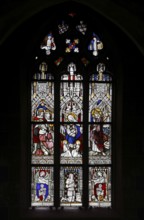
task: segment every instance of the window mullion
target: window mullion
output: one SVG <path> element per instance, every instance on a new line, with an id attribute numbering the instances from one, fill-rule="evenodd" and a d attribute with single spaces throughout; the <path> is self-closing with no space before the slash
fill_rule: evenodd
<path id="1" fill-rule="evenodd" d="M 84 106 L 83 113 L 84 117 L 83 118 L 83 141 L 84 145 L 83 154 L 83 205 L 86 209 L 88 206 L 88 197 L 89 199 L 88 192 L 88 107 L 89 99 L 88 101 L 89 87 L 87 74 L 84 74 L 83 91 L 83 108 Z"/>
<path id="2" fill-rule="evenodd" d="M 60 131 L 60 81 L 56 79 L 55 82 L 54 91 L 55 97 L 54 95 L 55 100 L 54 115 L 54 122 L 55 130 L 54 135 L 55 133 L 54 142 L 54 161 L 54 205 L 57 209 L 58 208 L 60 204 L 60 199 L 59 201 L 60 195 L 60 142 L 59 144 L 60 135 L 59 137 Z"/>

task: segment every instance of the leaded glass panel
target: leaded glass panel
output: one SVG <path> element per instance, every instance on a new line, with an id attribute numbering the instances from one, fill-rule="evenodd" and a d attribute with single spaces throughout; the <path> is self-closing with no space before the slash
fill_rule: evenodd
<path id="1" fill-rule="evenodd" d="M 64 82 L 60 84 L 60 121 L 63 122 L 81 122 L 83 119 L 83 84 L 80 82 Z"/>
<path id="2" fill-rule="evenodd" d="M 94 56 L 98 56 L 98 51 L 103 49 L 103 44 L 98 35 L 94 33 L 92 35 L 92 40 L 91 38 L 90 42 L 88 46 L 88 50 L 92 51 L 92 55 Z"/>
<path id="3" fill-rule="evenodd" d="M 31 140 L 32 158 L 32 164 L 53 164 L 54 162 L 54 124 L 33 124 L 31 128 L 32 130 L 32 135 L 31 133 L 32 140 Z"/>
<path id="4" fill-rule="evenodd" d="M 109 124 L 93 124 L 89 126 L 89 164 L 111 164 L 111 147 L 111 125 Z"/>
<path id="5" fill-rule="evenodd" d="M 112 84 L 110 83 L 95 83 L 91 82 L 89 85 L 89 122 L 111 122 L 112 116 Z"/>
<path id="6" fill-rule="evenodd" d="M 70 123 L 72 124 L 64 124 L 60 126 L 60 149 L 61 154 L 60 156 L 62 165 L 63 164 L 81 164 L 82 162 L 83 144 L 83 126 L 80 124 L 74 124 Z"/>
<path id="7" fill-rule="evenodd" d="M 89 167 L 89 204 L 90 206 L 99 207 L 111 207 L 111 168 L 109 167 Z"/>
<path id="8" fill-rule="evenodd" d="M 32 167 L 32 172 L 31 189 L 31 205 L 34 206 L 50 206 L 54 205 L 54 190 L 53 173 L 53 167 L 44 167 L 40 166 L 42 167 Z"/>
<path id="9" fill-rule="evenodd" d="M 45 50 L 46 55 L 50 55 L 51 53 L 51 51 L 56 50 L 56 46 L 53 34 L 50 32 L 46 35 L 48 36 L 45 36 L 40 46 L 41 49 L 44 50 Z"/>
<path id="10" fill-rule="evenodd" d="M 97 66 L 97 71 L 95 73 L 91 75 L 90 80 L 93 81 L 112 81 L 112 77 L 110 73 L 107 71 L 106 70 L 105 64 L 103 63 L 99 63 Z"/>
<path id="11" fill-rule="evenodd" d="M 61 80 L 70 80 L 68 81 L 74 80 L 72 81 L 78 80 L 82 80 L 83 78 L 83 76 L 78 73 L 76 73 L 76 67 L 75 63 L 71 62 L 72 63 L 69 63 L 67 67 L 67 71 L 70 72 L 68 74 L 66 73 L 61 76 Z"/>
<path id="12" fill-rule="evenodd" d="M 82 187 L 83 185 L 82 180 L 83 182 L 82 172 L 82 168 L 80 167 L 72 166 L 70 167 L 61 167 L 60 172 L 60 206 L 82 206 L 83 187 Z"/>
<path id="13" fill-rule="evenodd" d="M 31 89 L 31 118 L 32 116 L 31 120 L 34 122 L 50 122 L 54 120 L 54 83 L 52 82 L 43 82 L 40 81 L 36 82 L 32 82 Z"/>

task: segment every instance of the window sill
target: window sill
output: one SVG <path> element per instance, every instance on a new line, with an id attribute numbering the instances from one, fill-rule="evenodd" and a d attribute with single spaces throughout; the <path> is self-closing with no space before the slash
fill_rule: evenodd
<path id="1" fill-rule="evenodd" d="M 63 207 L 55 208 L 40 207 L 37 207 L 33 208 L 29 208 L 28 210 L 21 213 L 24 219 L 35 218 L 41 219 L 46 218 L 64 218 L 62 219 L 69 218 L 99 218 L 112 219 L 110 218 L 116 219 L 120 219 L 121 215 L 112 209 L 110 208 L 93 208 L 89 207 L 88 209 L 82 208 L 71 207 L 61 208 Z"/>

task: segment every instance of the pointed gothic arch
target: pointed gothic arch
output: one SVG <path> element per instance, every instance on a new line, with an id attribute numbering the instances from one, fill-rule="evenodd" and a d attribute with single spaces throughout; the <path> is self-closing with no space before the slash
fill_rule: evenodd
<path id="1" fill-rule="evenodd" d="M 92 213 L 98 212 L 94 209 L 99 206 L 100 202 L 97 202 L 98 198 L 93 199 L 92 206 L 89 199 L 89 195 L 88 182 L 93 180 L 89 179 L 88 174 L 94 169 L 98 172 L 104 173 L 104 169 L 110 179 L 112 173 L 112 190 L 110 193 L 112 204 L 110 200 L 108 207 L 113 209 L 116 205 L 116 191 L 118 190 L 113 183 L 119 179 L 116 168 L 118 165 L 114 168 L 113 164 L 116 164 L 117 153 L 120 152 L 120 144 L 117 140 L 117 131 L 120 124 L 119 118 L 117 121 L 117 109 L 120 104 L 116 101 L 120 94 L 116 93 L 118 87 L 117 83 L 120 78 L 118 75 L 119 60 L 115 59 L 116 50 L 113 51 L 116 42 L 109 41 L 111 36 L 104 28 L 104 24 L 100 16 L 94 13 L 91 16 L 88 12 L 86 20 L 84 16 L 87 11 L 83 5 L 72 4 L 73 10 L 65 3 L 67 10 L 67 15 L 63 13 L 64 5 L 60 5 L 52 9 L 59 10 L 59 15 L 55 20 L 53 14 L 51 19 L 54 22 L 45 22 L 41 28 L 38 35 L 35 39 L 35 48 L 34 45 L 31 54 L 32 62 L 29 60 L 30 65 L 27 71 L 29 72 L 28 81 L 30 83 L 27 87 L 28 94 L 25 96 L 28 101 L 27 109 L 29 109 L 28 117 L 25 125 L 28 129 L 29 133 L 25 146 L 29 147 L 26 151 L 28 157 L 27 161 L 29 165 L 36 173 L 41 171 L 48 172 L 55 172 L 52 180 L 54 184 L 53 193 L 53 202 L 50 206 L 58 208 L 60 206 L 61 202 L 60 198 L 66 199 L 63 195 L 61 198 L 60 183 L 60 176 L 59 174 L 62 170 L 77 167 L 84 171 L 79 180 L 83 182 L 80 190 L 82 193 L 81 207 L 83 208 L 95 207 L 91 212 Z M 63 122 L 68 125 L 70 124 L 65 118 L 66 110 L 62 115 L 63 109 L 59 106 L 60 98 L 67 97 L 60 94 L 60 85 L 68 83 L 70 79 L 68 75 L 68 66 L 71 61 L 75 64 L 76 62 L 77 75 L 73 74 L 73 76 L 82 75 L 85 81 L 83 84 L 84 87 L 83 92 L 83 112 L 85 120 L 81 121 L 78 121 L 84 129 L 83 132 L 83 138 L 85 142 L 82 158 L 84 162 L 78 163 L 79 159 L 72 162 L 72 167 L 67 166 L 69 159 L 66 160 L 66 163 L 60 163 L 60 149 L 54 149 L 53 159 L 55 162 L 50 163 L 44 162 L 35 162 L 36 158 L 32 156 L 30 146 L 33 142 L 32 138 L 31 125 L 44 125 L 53 123 L 55 128 L 54 131 L 55 145 L 60 147 L 58 135 Z M 86 40 L 81 40 L 87 47 L 83 48 L 81 45 L 76 56 L 73 50 L 78 48 L 73 46 L 76 39 L 70 42 L 67 36 L 74 37 L 76 36 L 72 34 L 73 26 L 69 36 L 69 33 L 64 37 L 68 43 L 65 46 L 64 57 L 60 57 L 60 53 L 64 47 L 64 41 L 61 40 L 61 44 L 57 46 L 56 50 L 51 48 L 49 51 L 45 48 L 43 44 L 39 44 L 47 32 L 49 35 L 54 28 L 55 38 L 56 43 L 60 37 L 60 33 L 56 33 L 56 28 L 58 25 L 54 24 L 55 21 L 59 21 L 60 17 L 65 17 L 69 14 L 72 13 L 69 18 L 70 25 L 73 25 L 73 16 L 78 15 L 74 22 L 74 23 L 84 18 L 90 26 L 90 30 L 91 32 L 86 35 Z M 31 82 L 35 84 L 34 79 L 37 84 L 40 82 L 46 83 L 53 82 L 54 84 L 53 90 L 55 111 L 54 109 L 52 113 L 52 107 L 47 108 L 52 114 L 50 122 L 38 121 L 38 122 L 31 120 L 32 105 L 29 97 L 34 94 L 30 93 Z M 113 98 L 111 110 L 111 115 L 112 121 L 99 121 L 95 121 L 91 119 L 95 108 L 96 109 L 102 111 L 98 106 L 102 101 L 99 96 L 89 108 L 89 103 L 90 98 L 87 91 L 90 91 L 89 85 L 95 84 L 104 85 L 108 84 L 107 82 L 111 81 L 111 72 L 113 73 L 112 77 L 113 77 L 114 84 L 112 88 L 113 92 Z M 108 128 L 112 148 L 112 156 L 105 163 L 103 159 L 99 159 L 98 164 L 96 161 L 90 165 L 89 160 L 89 148 L 90 130 L 94 129 L 95 124 Z M 90 33 L 93 40 L 95 36 L 99 43 L 101 38 L 105 48 L 99 49 L 102 51 L 90 49 L 93 46 L 87 43 L 90 42 Z M 38 192 L 39 182 L 36 188 L 27 187 L 26 192 L 27 198 L 25 197 L 26 204 L 27 207 L 31 207 L 31 197 L 30 193 L 35 190 L 35 194 Z M 43 73 L 42 70 L 38 71 L 43 60 L 51 71 L 47 71 L 45 67 L 44 73 L 55 75 L 54 78 L 45 76 L 41 79 Z M 25 177 L 28 181 L 29 185 L 34 174 L 33 175 L 29 169 Z M 99 71 L 97 68 L 98 64 L 106 65 L 106 71 Z M 69 99 L 69 102 L 62 105 L 66 106 L 73 103 L 78 106 L 79 104 L 78 100 L 74 102 L 73 99 Z M 73 84 L 81 83 L 81 79 L 75 82 L 74 77 L 72 80 Z M 108 189 L 103 183 L 105 197 Z M 40 197 L 33 209 L 36 210 L 41 197 Z M 48 187 L 45 185 L 46 196 L 48 197 Z M 62 74 L 65 73 L 64 78 L 65 82 L 61 81 Z M 101 37 L 100 39 L 92 30 L 92 29 L 98 33 Z M 65 211 L 65 200 L 62 205 Z M 62 141 L 66 140 L 66 136 L 62 137 Z M 81 13 L 79 13 L 78 7 L 81 7 Z M 52 58 L 49 58 L 50 53 L 53 53 Z M 37 110 L 39 109 L 37 100 L 35 105 L 37 105 Z M 104 96 L 110 96 L 110 92 L 109 94 L 104 94 Z M 68 112 L 75 114 L 72 111 L 72 105 L 71 110 Z M 96 195 L 96 186 L 95 184 L 94 189 Z M 91 116 L 88 116 L 88 111 L 90 112 Z M 86 54 L 86 58 L 82 56 Z M 101 86 L 101 94 L 103 90 Z M 53 170 L 45 170 L 51 168 Z M 96 22 L 97 17 L 99 21 Z M 92 77 L 88 78 L 90 74 Z M 59 119 L 63 117 L 62 121 Z M 73 125 L 77 124 L 75 121 Z M 83 37 L 83 33 L 78 33 L 81 34 Z M 72 150 L 70 152 L 72 155 Z M 47 207 L 48 205 L 43 205 Z"/>

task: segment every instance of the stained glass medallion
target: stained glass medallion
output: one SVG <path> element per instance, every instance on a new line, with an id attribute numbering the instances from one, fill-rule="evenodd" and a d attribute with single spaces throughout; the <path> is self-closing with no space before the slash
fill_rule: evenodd
<path id="1" fill-rule="evenodd" d="M 46 55 L 50 55 L 51 53 L 51 51 L 56 50 L 56 46 L 53 34 L 50 32 L 45 37 L 42 42 L 40 46 L 40 47 L 43 51 L 44 49 L 46 53 Z"/>
<path id="2" fill-rule="evenodd" d="M 71 166 L 73 167 L 61 167 L 60 172 L 60 206 L 82 206 L 82 196 L 83 196 L 82 192 L 83 190 L 82 185 L 83 187 L 82 180 L 82 169 L 81 167 L 77 167 Z"/>
<path id="3" fill-rule="evenodd" d="M 54 204 L 54 190 L 53 173 L 53 168 L 51 167 L 44 167 L 40 166 L 42 167 L 32 167 L 32 171 L 31 194 L 31 205 L 34 206 L 53 206 Z"/>
<path id="4" fill-rule="evenodd" d="M 66 46 L 67 44 L 65 51 L 67 53 L 74 52 L 75 53 L 79 53 L 79 48 L 78 43 L 79 45 L 79 39 L 77 38 L 75 39 L 70 40 L 72 39 L 66 39 Z"/>
<path id="5" fill-rule="evenodd" d="M 92 55 L 94 56 L 98 56 L 98 51 L 103 49 L 103 44 L 98 35 L 94 33 L 93 32 L 92 39 L 91 38 L 90 42 L 88 46 L 88 50 L 91 51 L 92 51 Z"/>

